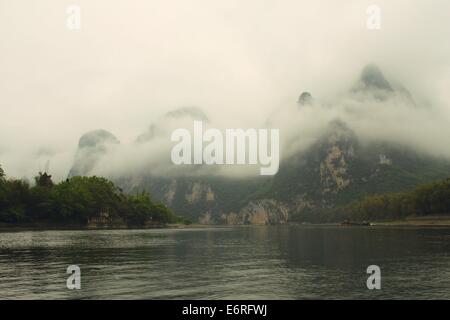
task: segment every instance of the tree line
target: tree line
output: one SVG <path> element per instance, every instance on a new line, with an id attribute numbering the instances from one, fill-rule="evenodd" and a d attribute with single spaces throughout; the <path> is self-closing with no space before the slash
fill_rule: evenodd
<path id="1" fill-rule="evenodd" d="M 435 215 L 450 214 L 450 178 L 442 181 L 420 185 L 410 192 L 389 194 L 376 195 L 368 196 L 359 201 L 352 203 L 344 208 L 348 215 L 356 220 L 372 220 L 399 219 L 411 216 L 420 216 Z"/>
<path id="2" fill-rule="evenodd" d="M 105 217 L 112 224 L 120 224 L 130 226 L 142 226 L 148 224 L 161 224 L 185 222 L 163 204 L 153 202 L 148 193 L 144 192 L 131 195 L 126 194 L 112 182 L 103 177 L 84 177 L 78 176 L 70 178 L 55 184 L 49 174 L 40 172 L 35 178 L 35 182 L 32 186 L 26 181 L 18 179 L 7 178 L 0 165 L 0 223 L 9 224 L 24 224 L 85 225 L 96 218 Z"/>
<path id="3" fill-rule="evenodd" d="M 293 216 L 293 221 L 304 221 L 318 223 L 328 222 L 357 221 L 374 221 L 402 219 L 408 217 L 416 216 L 439 215 L 450 214 L 450 178 L 441 181 L 420 185 L 410 192 L 396 193 L 377 194 L 366 196 L 361 199 L 340 207 L 327 209 L 319 209 L 306 211 Z"/>

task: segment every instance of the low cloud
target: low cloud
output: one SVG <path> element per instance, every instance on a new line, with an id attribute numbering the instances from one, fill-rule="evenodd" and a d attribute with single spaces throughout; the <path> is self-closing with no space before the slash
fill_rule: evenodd
<path id="1" fill-rule="evenodd" d="M 382 14 L 381 30 L 366 29 L 366 9 L 373 2 L 352 0 L 343 3 L 330 0 L 308 1 L 212 1 L 176 2 L 146 1 L 130 5 L 128 1 L 78 0 L 82 13 L 82 30 L 68 31 L 65 22 L 68 3 L 52 0 L 35 1 L 17 0 L 6 4 L 1 1 L 0 20 L 0 70 L 0 163 L 9 176 L 31 178 L 49 162 L 49 169 L 57 180 L 66 178 L 73 164 L 80 136 L 88 131 L 103 128 L 113 133 L 122 142 L 108 151 L 108 156 L 101 159 L 94 172 L 111 176 L 129 172 L 135 175 L 149 172 L 162 175 L 181 174 L 169 164 L 171 130 L 176 127 L 192 128 L 192 118 L 170 122 L 163 115 L 182 106 L 198 106 L 208 115 L 209 126 L 221 129 L 271 127 L 280 128 L 282 157 L 304 150 L 316 140 L 329 121 L 338 118 L 347 123 L 363 141 L 384 140 L 405 144 L 430 154 L 450 157 L 448 145 L 450 114 L 448 86 L 450 82 L 449 2 L 444 0 L 426 1 L 378 1 Z M 363 67 L 371 61 L 378 64 L 391 84 L 400 84 L 410 91 L 417 106 L 412 107 L 403 98 L 395 97 L 382 101 L 349 94 Z M 257 171 L 257 167 L 221 168 L 202 167 L 188 170 L 200 174 L 211 172 L 239 176 Z M 146 133 L 151 124 L 159 124 L 159 135 L 147 143 L 136 143 L 137 137 Z M 311 92 L 316 105 L 299 107 L 296 101 L 303 91 Z"/>

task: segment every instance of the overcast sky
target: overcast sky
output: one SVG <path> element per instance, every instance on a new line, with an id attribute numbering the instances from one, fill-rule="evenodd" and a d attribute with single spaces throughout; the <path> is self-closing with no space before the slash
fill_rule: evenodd
<path id="1" fill-rule="evenodd" d="M 0 163 L 10 176 L 31 176 L 49 160 L 54 174 L 60 178 L 65 176 L 70 168 L 80 135 L 89 130 L 101 128 L 111 131 L 124 143 L 132 141 L 156 119 L 166 112 L 184 106 L 201 107 L 211 118 L 229 128 L 258 125 L 281 106 L 296 101 L 301 91 L 308 90 L 316 97 L 329 102 L 348 89 L 357 78 L 363 66 L 370 62 L 378 63 L 388 79 L 396 79 L 410 90 L 418 101 L 431 104 L 441 111 L 444 118 L 450 114 L 450 2 L 446 0 L 344 1 L 304 0 L 173 0 L 163 1 L 141 0 L 84 0 L 72 1 L 50 0 L 0 0 Z M 81 30 L 73 31 L 66 27 L 66 7 L 74 3 L 81 7 Z M 382 9 L 381 30 L 368 30 L 366 8 L 375 3 Z"/>

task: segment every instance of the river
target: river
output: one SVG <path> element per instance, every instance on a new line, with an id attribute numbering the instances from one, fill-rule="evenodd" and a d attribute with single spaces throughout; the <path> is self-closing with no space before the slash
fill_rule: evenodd
<path id="1" fill-rule="evenodd" d="M 6 232 L 0 233 L 0 298 L 6 299 L 256 299 L 450 299 L 450 228 L 353 227 L 329 226 L 257 226 L 245 227 L 127 230 L 43 231 Z M 378 265 L 381 271 L 381 290 L 369 290 L 366 285 L 367 269 L 371 265 Z M 66 286 L 68 265 L 79 265 L 81 290 L 69 290 Z"/>

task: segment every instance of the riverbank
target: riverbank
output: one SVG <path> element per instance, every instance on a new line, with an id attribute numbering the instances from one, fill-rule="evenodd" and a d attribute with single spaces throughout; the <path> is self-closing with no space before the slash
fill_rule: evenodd
<path id="1" fill-rule="evenodd" d="M 44 224 L 22 225 L 16 225 L 0 224 L 0 232 L 42 231 L 46 231 L 51 230 L 55 231 L 74 230 L 134 230 L 157 229 L 197 229 L 218 228 L 241 227 L 257 227 L 263 225 L 214 225 L 193 223 L 195 224 L 157 224 L 142 226 L 110 225 L 62 225 Z M 401 220 L 378 221 L 370 222 L 370 227 L 450 227 L 450 215 L 442 215 L 438 216 L 411 217 Z M 290 223 L 286 224 L 305 227 L 315 227 L 319 226 L 324 227 L 363 227 L 366 225 L 358 224 L 353 225 L 338 223 L 321 223 L 317 224 L 309 223 Z"/>
<path id="2" fill-rule="evenodd" d="M 158 229 L 189 229 L 196 228 L 194 229 L 205 228 L 225 228 L 233 226 L 231 225 L 217 225 L 195 224 L 155 224 L 143 226 L 110 225 L 65 225 L 43 224 L 29 224 L 25 225 L 23 224 L 19 225 L 15 224 L 0 224 L 0 232 L 10 232 L 33 231 L 46 231 L 50 230 L 54 231 L 77 230 L 135 230 Z"/>
<path id="3" fill-rule="evenodd" d="M 436 215 L 432 216 L 411 217 L 400 220 L 384 221 L 374 222 L 370 225 L 377 226 L 402 226 L 425 227 L 450 227 L 450 215 Z"/>
<path id="4" fill-rule="evenodd" d="M 124 230 L 147 229 L 154 229 L 171 228 L 170 225 L 165 224 L 155 225 L 157 224 L 142 226 L 111 225 L 66 225 L 44 224 L 0 224 L 0 232 L 4 232 L 37 231 L 42 231 L 53 230 L 57 231 L 72 230 Z"/>

